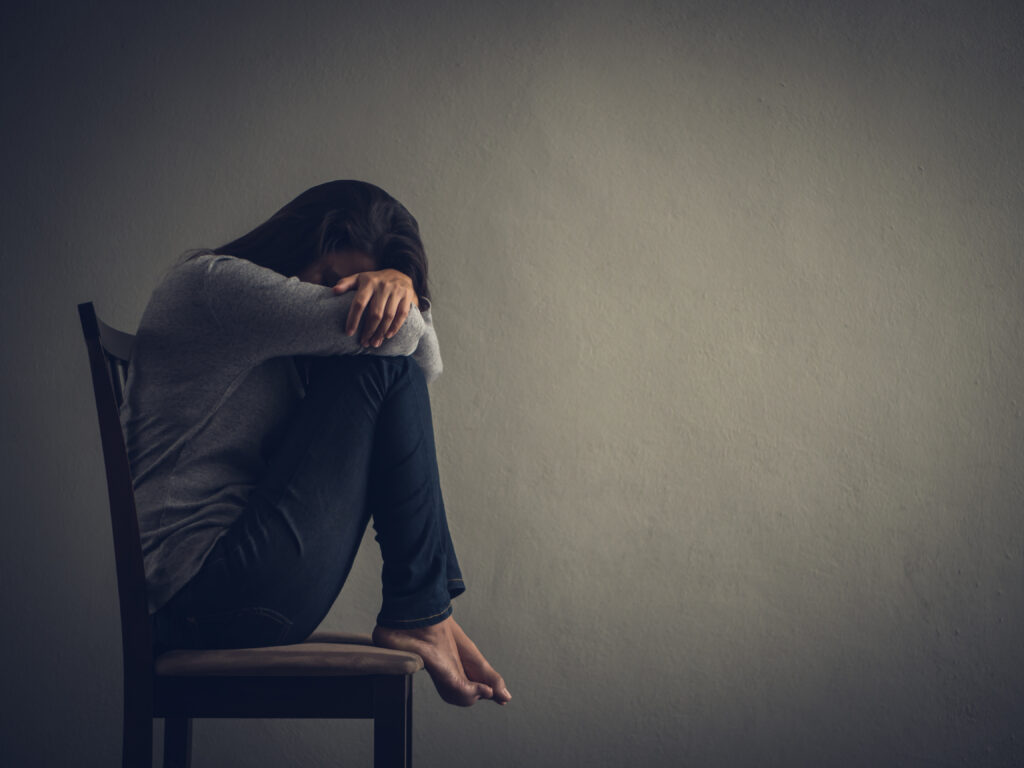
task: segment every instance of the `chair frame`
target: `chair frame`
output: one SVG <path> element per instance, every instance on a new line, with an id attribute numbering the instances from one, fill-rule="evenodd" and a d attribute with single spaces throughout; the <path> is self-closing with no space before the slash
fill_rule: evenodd
<path id="1" fill-rule="evenodd" d="M 372 718 L 374 767 L 412 766 L 412 674 L 306 675 L 162 675 L 156 673 L 142 550 L 130 466 L 119 414 L 134 336 L 106 325 L 97 317 L 92 301 L 77 305 L 88 352 L 104 457 L 115 554 L 122 635 L 124 698 L 122 768 L 152 768 L 153 718 L 164 718 L 164 768 L 186 768 L 190 765 L 192 718 Z"/>

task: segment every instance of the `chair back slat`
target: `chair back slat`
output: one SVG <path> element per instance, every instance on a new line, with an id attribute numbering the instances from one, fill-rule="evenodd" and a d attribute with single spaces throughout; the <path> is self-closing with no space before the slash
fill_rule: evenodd
<path id="1" fill-rule="evenodd" d="M 135 339 L 134 335 L 116 329 L 108 325 L 97 317 L 97 324 L 102 345 L 107 355 L 112 361 L 117 363 L 125 369 L 130 361 Z"/>
<path id="2" fill-rule="evenodd" d="M 122 630 L 122 642 L 125 673 L 126 698 L 146 707 L 152 698 L 152 639 L 145 580 L 143 557 L 130 468 L 119 412 L 123 397 L 124 379 L 130 359 L 134 336 L 111 328 L 97 318 L 93 304 L 89 301 L 78 306 L 89 359 L 102 443 L 114 544 Z"/>

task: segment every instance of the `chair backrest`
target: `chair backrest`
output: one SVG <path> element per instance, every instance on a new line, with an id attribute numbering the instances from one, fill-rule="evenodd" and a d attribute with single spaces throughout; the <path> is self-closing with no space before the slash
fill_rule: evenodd
<path id="1" fill-rule="evenodd" d="M 130 466 L 119 414 L 134 336 L 117 330 L 100 321 L 91 302 L 77 305 L 88 352 L 105 465 L 114 544 L 121 619 L 126 698 L 141 703 L 149 699 L 153 664 L 152 636 L 149 616 L 143 557 Z"/>

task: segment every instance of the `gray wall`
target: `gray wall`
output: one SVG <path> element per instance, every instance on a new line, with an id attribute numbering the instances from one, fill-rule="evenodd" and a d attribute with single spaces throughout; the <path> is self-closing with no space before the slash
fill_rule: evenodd
<path id="1" fill-rule="evenodd" d="M 186 248 L 217 245 L 247 230 L 304 188 L 331 178 L 367 178 L 390 190 L 419 217 L 432 260 L 436 318 L 447 370 L 432 390 L 445 496 L 470 589 L 457 605 L 459 618 L 510 682 L 513 704 L 458 710 L 440 703 L 424 675 L 417 683 L 416 729 L 418 765 L 1003 766 L 1024 764 L 1024 405 L 1024 85 L 1024 19 L 1018 3 L 603 2 L 588 3 L 305 3 L 301 14 L 280 3 L 46 3 L 4 13 L 3 398 L 3 673 L 2 764 L 114 766 L 119 758 L 120 656 L 113 567 L 96 424 L 74 304 L 92 299 L 114 323 L 133 328 L 160 273 Z M 201 721 L 195 731 L 196 766 L 365 765 L 370 731 L 360 723 Z M 368 545 L 327 624 L 368 631 L 376 610 L 378 554 Z"/>

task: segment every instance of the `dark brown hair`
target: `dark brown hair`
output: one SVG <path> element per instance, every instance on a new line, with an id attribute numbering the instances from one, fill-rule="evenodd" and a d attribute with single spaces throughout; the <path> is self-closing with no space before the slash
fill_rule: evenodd
<path id="1" fill-rule="evenodd" d="M 429 299 L 426 256 L 416 220 L 400 202 L 375 185 L 356 180 L 339 180 L 321 184 L 305 191 L 274 214 L 266 221 L 246 234 L 211 252 L 245 259 L 288 276 L 293 276 L 323 255 L 333 251 L 354 250 L 369 254 L 378 269 L 393 268 L 411 277 L 417 295 Z"/>

